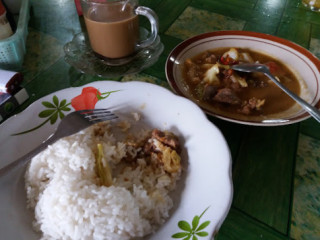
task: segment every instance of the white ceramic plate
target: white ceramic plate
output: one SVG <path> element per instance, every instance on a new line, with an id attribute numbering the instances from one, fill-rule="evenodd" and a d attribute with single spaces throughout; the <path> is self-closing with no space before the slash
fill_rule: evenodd
<path id="1" fill-rule="evenodd" d="M 181 69 L 186 59 L 187 59 L 207 50 L 226 47 L 249 48 L 258 52 L 262 52 L 275 58 L 286 64 L 290 70 L 294 72 L 301 84 L 301 92 L 300 96 L 310 103 L 320 108 L 320 60 L 304 48 L 294 43 L 284 39 L 270 35 L 260 33 L 244 31 L 219 31 L 199 35 L 186 40 L 179 44 L 169 55 L 166 64 L 166 73 L 167 79 L 170 85 L 175 92 L 194 101 L 207 113 L 216 117 L 233 122 L 249 125 L 269 126 L 282 125 L 294 123 L 307 119 L 310 115 L 308 114 L 297 104 L 287 111 L 271 116 L 265 119 L 256 121 L 244 119 L 238 119 L 227 117 L 211 108 L 200 103 L 187 91 L 185 87 Z"/>
<path id="2" fill-rule="evenodd" d="M 185 98 L 180 97 L 161 87 L 148 83 L 134 82 L 122 83 L 110 81 L 94 82 L 82 87 L 65 89 L 54 93 L 40 99 L 32 104 L 23 112 L 9 119 L 0 125 L 0 167 L 6 165 L 35 147 L 48 137 L 54 130 L 60 120 L 59 117 L 53 125 L 48 121 L 42 125 L 50 116 L 39 118 L 39 113 L 49 108 L 50 103 L 55 104 L 68 105 L 70 111 L 62 111 L 66 114 L 74 110 L 73 106 L 69 105 L 72 99 L 81 94 L 82 90 L 88 87 L 93 87 L 99 90 L 104 97 L 104 92 L 121 90 L 113 93 L 107 98 L 99 101 L 95 104 L 91 103 L 86 107 L 109 108 L 121 116 L 127 116 L 132 112 L 140 112 L 143 116 L 142 121 L 152 127 L 171 131 L 177 134 L 184 147 L 182 154 L 183 166 L 185 170 L 174 194 L 175 204 L 170 218 L 157 232 L 148 239 L 157 240 L 170 239 L 173 234 L 183 231 L 177 225 L 179 221 L 183 220 L 191 223 L 195 215 L 199 215 L 207 208 L 199 222 L 210 221 L 209 225 L 202 231 L 209 232 L 209 236 L 200 239 L 209 239 L 211 235 L 217 232 L 229 210 L 232 198 L 231 162 L 229 150 L 225 140 L 219 130 L 209 121 L 198 106 Z M 26 201 L 23 176 L 25 168 L 16 171 L 0 179 L 0 230 L 2 239 L 15 239 L 26 240 L 39 239 L 39 235 L 32 230 L 32 213 L 26 209 Z M 34 129 L 28 133 L 13 136 L 13 134 L 24 131 Z M 84 97 L 84 104 L 88 104 L 88 98 Z"/>

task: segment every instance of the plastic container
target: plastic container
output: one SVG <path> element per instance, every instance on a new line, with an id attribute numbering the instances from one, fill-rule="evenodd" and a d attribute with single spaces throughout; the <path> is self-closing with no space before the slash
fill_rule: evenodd
<path id="1" fill-rule="evenodd" d="M 1 0 L 0 1 L 0 39 L 5 39 L 11 36 L 13 33 L 11 26 L 6 16 L 7 14 L 6 8 L 4 6 Z"/>
<path id="2" fill-rule="evenodd" d="M 22 0 L 3 0 L 3 1 L 9 10 L 12 14 L 19 14 L 19 12 L 21 8 L 21 6 Z"/>
<path id="3" fill-rule="evenodd" d="M 21 70 L 24 57 L 26 50 L 26 40 L 28 32 L 28 24 L 30 16 L 29 12 L 30 6 L 30 0 L 24 0 L 21 5 L 21 9 L 20 9 L 16 32 L 11 36 L 7 38 L 0 41 L 0 69 L 14 70 L 16 71 Z"/>

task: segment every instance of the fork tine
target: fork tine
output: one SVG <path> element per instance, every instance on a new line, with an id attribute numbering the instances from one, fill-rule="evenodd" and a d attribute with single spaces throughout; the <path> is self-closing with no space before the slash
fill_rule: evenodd
<path id="1" fill-rule="evenodd" d="M 87 114 L 83 114 L 85 118 L 96 117 L 110 116 L 115 115 L 114 113 L 110 112 L 102 112 L 100 113 Z"/>
<path id="2" fill-rule="evenodd" d="M 88 120 L 91 122 L 97 123 L 99 122 L 111 120 L 119 118 L 117 116 L 113 114 L 113 115 L 104 116 L 104 117 L 89 118 Z"/>
<path id="3" fill-rule="evenodd" d="M 99 122 L 103 121 L 112 120 L 118 118 L 115 114 L 110 111 L 106 109 L 90 109 L 86 110 L 82 110 L 78 111 L 81 115 L 84 115 L 84 119 L 85 117 L 88 121 L 96 123 Z"/>
<path id="4" fill-rule="evenodd" d="M 111 112 L 104 112 L 106 113 L 91 114 L 82 114 L 84 118 L 90 118 L 88 119 L 92 118 L 96 118 L 105 117 L 114 116 L 116 115 Z"/>
<path id="5" fill-rule="evenodd" d="M 78 112 L 81 114 L 88 114 L 103 113 L 111 113 L 111 111 L 107 109 L 86 109 L 84 110 L 79 110 Z"/>

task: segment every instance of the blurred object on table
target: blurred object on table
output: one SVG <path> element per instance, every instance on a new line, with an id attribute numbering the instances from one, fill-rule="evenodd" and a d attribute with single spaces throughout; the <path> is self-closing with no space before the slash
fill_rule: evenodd
<path id="1" fill-rule="evenodd" d="M 21 69 L 25 52 L 26 52 L 26 40 L 28 32 L 28 23 L 30 15 L 29 13 L 30 5 L 30 0 L 24 0 L 21 4 L 21 10 L 20 8 L 19 18 L 16 31 L 13 35 L 5 39 L 0 40 L 0 68 L 3 69 L 18 71 Z"/>
<path id="2" fill-rule="evenodd" d="M 12 112 L 20 105 L 26 101 L 29 97 L 29 96 L 26 90 L 20 86 L 21 83 L 23 79 L 23 75 L 21 73 L 17 72 L 2 70 L 0 70 L 0 122 L 2 122 L 5 118 L 9 117 Z"/>
<path id="3" fill-rule="evenodd" d="M 304 5 L 309 8 L 313 11 L 318 11 L 319 13 L 320 9 L 320 0 L 302 0 L 303 5 Z"/>
<path id="4" fill-rule="evenodd" d="M 8 20 L 13 32 L 14 34 L 15 32 L 17 27 L 17 23 L 19 15 L 18 13 L 14 14 L 10 9 L 4 0 L 2 0 L 3 6 L 4 6 L 6 10 L 6 14 L 7 20 Z"/>
<path id="5" fill-rule="evenodd" d="M 81 16 L 82 16 L 83 12 L 82 11 L 80 0 L 74 0 L 77 12 L 78 15 Z"/>
<path id="6" fill-rule="evenodd" d="M 20 84 L 21 84 L 23 79 L 23 75 L 21 73 L 17 72 L 10 71 L 4 70 L 0 70 L 0 92 L 5 92 L 10 94 L 14 94 L 19 90 L 21 89 Z"/>
<path id="7" fill-rule="evenodd" d="M 3 0 L 3 1 L 5 5 L 12 14 L 19 14 L 19 13 L 21 6 L 22 0 Z"/>
<path id="8" fill-rule="evenodd" d="M 13 31 L 9 22 L 7 18 L 7 11 L 4 5 L 1 0 L 0 1 L 0 39 L 5 39 L 13 35 Z"/>

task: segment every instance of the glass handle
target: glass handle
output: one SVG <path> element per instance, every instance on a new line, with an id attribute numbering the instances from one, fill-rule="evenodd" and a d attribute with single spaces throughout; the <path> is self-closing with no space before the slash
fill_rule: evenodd
<path id="1" fill-rule="evenodd" d="M 150 22 L 151 26 L 151 31 L 150 36 L 146 39 L 138 43 L 137 46 L 139 48 L 144 48 L 152 44 L 156 39 L 158 34 L 159 28 L 158 18 L 154 11 L 151 9 L 143 6 L 139 6 L 135 9 L 135 13 L 138 15 L 142 15 L 146 17 L 147 17 Z"/>

